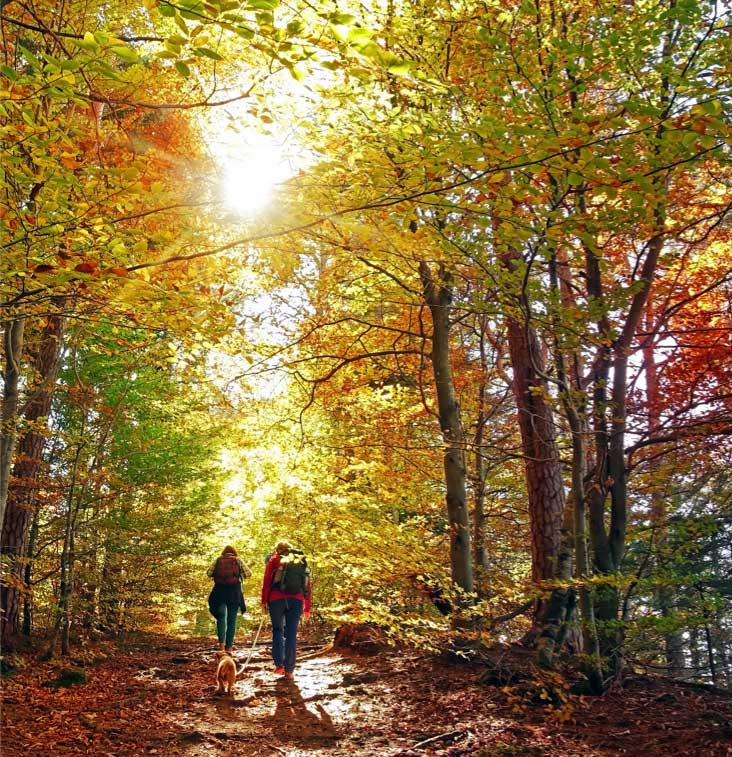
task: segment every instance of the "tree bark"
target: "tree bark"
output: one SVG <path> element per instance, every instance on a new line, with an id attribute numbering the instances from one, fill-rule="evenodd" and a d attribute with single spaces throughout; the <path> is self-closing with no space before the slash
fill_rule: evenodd
<path id="1" fill-rule="evenodd" d="M 17 436 L 20 366 L 22 353 L 25 322 L 25 318 L 18 318 L 5 325 L 3 333 L 4 363 L 4 380 L 2 406 L 0 414 L 0 528 L 4 524 L 13 459 Z"/>
<path id="2" fill-rule="evenodd" d="M 486 515 L 485 511 L 486 493 L 486 472 L 485 457 L 483 449 L 483 440 L 488 416 L 487 411 L 487 364 L 485 331 L 487 327 L 485 316 L 480 316 L 479 321 L 480 335 L 479 340 L 481 373 L 478 397 L 478 414 L 476 422 L 476 430 L 473 443 L 474 453 L 474 513 L 473 522 L 474 536 L 473 540 L 474 562 L 474 567 L 479 577 L 477 583 L 480 588 L 482 577 L 488 567 L 488 553 L 486 541 Z"/>
<path id="3" fill-rule="evenodd" d="M 3 645 L 12 645 L 20 631 L 20 611 L 24 596 L 29 589 L 25 582 L 25 576 L 28 558 L 28 537 L 33 515 L 38 506 L 38 482 L 47 435 L 39 424 L 49 415 L 60 360 L 64 316 L 57 314 L 48 317 L 41 333 L 34 361 L 35 377 L 38 384 L 29 400 L 24 415 L 28 426 L 17 443 L 16 460 L 13 470 L 13 484 L 10 488 L 2 531 L 2 542 L 6 556 L 10 558 L 8 569 L 9 580 L 5 581 L 0 592 L 0 605 L 2 612 L 0 619 L 0 636 Z"/>
<path id="4" fill-rule="evenodd" d="M 527 487 L 531 533 L 532 577 L 536 584 L 554 579 L 557 574 L 565 500 L 565 494 L 553 415 L 545 373 L 545 360 L 536 334 L 529 320 L 524 295 L 519 296 L 526 317 L 522 322 L 510 313 L 507 318 L 507 331 L 511 364 L 513 371 L 513 390 L 516 403 L 524 457 L 524 468 Z M 510 250 L 501 256 L 501 262 L 507 270 L 512 271 L 519 256 L 515 251 Z"/>
<path id="5" fill-rule="evenodd" d="M 651 438 L 659 432 L 661 416 L 661 399 L 654 345 L 651 337 L 643 346 L 643 362 L 646 379 L 646 399 L 648 410 L 648 434 Z M 683 642 L 681 630 L 664 632 L 664 650 L 668 675 L 672 677 L 680 675 L 684 670 Z M 657 551 L 662 550 L 666 539 L 667 530 L 665 496 L 655 488 L 651 495 L 651 521 L 654 531 Z M 674 599 L 674 593 L 671 587 L 663 586 L 656 590 L 656 602 L 663 618 L 671 615 Z M 655 331 L 651 316 L 646 314 L 645 329 L 650 335 Z M 649 470 L 657 474 L 658 460 L 649 462 Z M 658 569 L 663 570 L 663 566 L 659 564 Z"/>
<path id="6" fill-rule="evenodd" d="M 431 353 L 441 431 L 445 445 L 444 464 L 447 509 L 450 531 L 451 576 L 454 583 L 465 592 L 473 592 L 473 576 L 471 558 L 471 538 L 466 489 L 465 442 L 450 362 L 450 311 L 452 300 L 451 278 L 441 266 L 437 282 L 427 262 L 420 262 L 419 269 L 425 302 L 428 306 L 432 316 L 433 328 Z"/>

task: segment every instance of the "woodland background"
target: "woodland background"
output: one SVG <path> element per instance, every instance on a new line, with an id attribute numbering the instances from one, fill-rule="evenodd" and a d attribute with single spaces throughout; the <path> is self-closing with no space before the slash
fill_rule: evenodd
<path id="1" fill-rule="evenodd" d="M 205 567 L 230 542 L 256 571 L 246 593 L 256 595 L 264 556 L 279 537 L 289 536 L 305 550 L 313 566 L 317 621 L 325 627 L 368 622 L 392 639 L 469 654 L 496 641 L 525 641 L 547 668 L 565 651 L 578 656 L 590 691 L 601 693 L 625 667 L 728 688 L 732 683 L 732 282 L 730 129 L 732 70 L 731 8 L 727 2 L 595 0 L 312 2 L 270 0 L 0 1 L 0 142 L 0 319 L 3 335 L 1 481 L 3 666 L 19 648 L 62 657 L 86 640 L 140 630 L 207 634 Z M 277 165 L 243 168 L 233 191 L 223 179 L 238 150 L 257 150 L 274 143 L 288 171 L 270 188 Z M 226 191 L 240 194 L 250 207 L 234 211 Z"/>

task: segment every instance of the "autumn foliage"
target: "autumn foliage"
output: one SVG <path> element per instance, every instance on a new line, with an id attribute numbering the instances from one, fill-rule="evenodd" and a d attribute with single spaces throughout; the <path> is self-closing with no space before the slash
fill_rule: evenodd
<path id="1" fill-rule="evenodd" d="M 4 648 L 67 658 L 86 641 L 136 630 L 207 632 L 205 565 L 222 543 L 235 543 L 259 575 L 270 546 L 285 535 L 301 544 L 313 566 L 321 628 L 367 623 L 388 641 L 479 659 L 495 642 L 523 642 L 547 676 L 571 659 L 586 680 L 584 692 L 603 693 L 627 671 L 652 671 L 725 687 L 732 682 L 730 623 L 730 443 L 732 424 L 732 241 L 730 237 L 730 47 L 728 10 L 715 3 L 626 3 L 392 4 L 385 7 L 226 0 L 52 4 L 2 3 L 0 246 L 0 322 L 4 333 L 0 497 L 2 520 L 2 637 Z M 262 211 L 238 215 L 225 203 L 220 148 L 227 138 L 243 151 L 262 137 L 294 151 L 291 170 Z"/>

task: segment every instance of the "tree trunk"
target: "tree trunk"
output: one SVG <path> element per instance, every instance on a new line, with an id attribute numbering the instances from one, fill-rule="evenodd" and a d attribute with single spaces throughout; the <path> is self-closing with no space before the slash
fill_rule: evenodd
<path id="1" fill-rule="evenodd" d="M 85 446 L 85 441 L 80 441 L 77 446 L 71 471 L 71 475 L 67 497 L 67 510 L 62 551 L 60 562 L 59 597 L 54 625 L 49 640 L 45 658 L 49 659 L 53 657 L 57 639 L 60 631 L 62 635 L 62 655 L 68 655 L 69 649 L 69 638 L 71 595 L 73 575 L 74 543 L 76 520 L 78 509 L 75 505 L 77 486 L 77 479 L 82 451 Z M 82 437 L 84 428 L 82 425 Z"/>
<path id="2" fill-rule="evenodd" d="M 560 389 L 560 396 L 571 436 L 572 457 L 571 468 L 571 497 L 565 510 L 563 539 L 565 544 L 562 554 L 574 555 L 575 575 L 578 580 L 579 605 L 582 622 L 582 631 L 577 644 L 584 649 L 583 668 L 587 675 L 591 693 L 600 694 L 604 688 L 599 656 L 599 651 L 593 605 L 589 585 L 591 570 L 588 551 L 586 524 L 585 480 L 587 469 L 586 439 L 587 435 L 586 408 L 582 399 L 582 352 L 567 349 L 560 339 L 561 328 L 558 317 L 553 316 L 555 337 L 554 354 L 556 373 Z M 552 248 L 550 259 L 550 284 L 563 308 L 575 307 L 575 301 L 568 268 L 563 254 Z M 571 565 L 562 571 L 567 574 L 566 582 L 572 581 Z M 565 620 L 565 628 L 569 620 L 568 614 Z"/>
<path id="3" fill-rule="evenodd" d="M 506 318 L 511 365 L 513 370 L 513 390 L 516 403 L 524 457 L 524 467 L 527 486 L 531 534 L 532 566 L 532 579 L 537 584 L 554 579 L 557 574 L 565 500 L 565 495 L 553 416 L 545 374 L 545 361 L 535 332 L 528 319 L 528 312 L 524 302 L 524 311 L 527 315 L 526 322 L 521 322 L 511 314 Z M 514 269 L 518 254 L 511 251 L 502 255 L 502 263 L 510 271 Z"/>
<path id="4" fill-rule="evenodd" d="M 32 587 L 33 567 L 33 559 L 39 531 L 39 524 L 40 512 L 38 507 L 34 509 L 32 523 L 29 536 L 27 551 L 28 558 L 25 570 L 24 579 L 26 587 Z M 33 612 L 32 591 L 27 591 L 24 598 L 22 629 L 22 634 L 27 637 L 31 635 L 33 627 Z"/>
<path id="5" fill-rule="evenodd" d="M 0 528 L 4 524 L 12 465 L 17 435 L 20 367 L 22 353 L 25 322 L 25 318 L 19 318 L 4 325 L 3 337 L 4 359 L 4 380 L 2 404 L 0 415 Z"/>
<path id="6" fill-rule="evenodd" d="M 486 515 L 485 510 L 486 492 L 486 469 L 483 442 L 487 417 L 487 366 L 485 331 L 487 327 L 485 315 L 479 318 L 480 338 L 480 361 L 481 371 L 478 402 L 478 415 L 476 421 L 476 429 L 473 446 L 474 450 L 474 516 L 473 520 L 474 536 L 473 542 L 474 558 L 474 567 L 479 577 L 476 585 L 481 586 L 483 577 L 488 567 L 488 554 L 486 540 Z"/>
<path id="7" fill-rule="evenodd" d="M 24 580 L 28 557 L 28 541 L 30 525 L 38 505 L 39 478 L 47 435 L 38 424 L 49 415 L 58 370 L 63 326 L 63 318 L 59 313 L 48 317 L 41 334 L 37 353 L 34 360 L 35 377 L 38 384 L 30 398 L 24 415 L 28 425 L 18 442 L 13 476 L 14 484 L 10 487 L 2 532 L 2 542 L 5 554 L 10 557 L 11 562 L 8 568 L 10 579 L 2 587 L 0 594 L 0 605 L 3 611 L 0 620 L 1 631 L 0 635 L 3 645 L 12 645 L 20 630 L 20 611 L 25 593 L 29 590 Z"/>
<path id="8" fill-rule="evenodd" d="M 661 400 L 654 346 L 651 336 L 643 347 L 643 362 L 646 379 L 646 399 L 648 410 L 648 433 L 651 438 L 658 433 L 660 426 Z M 680 675 L 684 668 L 683 641 L 680 629 L 664 632 L 664 641 L 667 675 L 672 677 Z M 667 530 L 666 495 L 655 488 L 651 495 L 651 522 L 654 532 L 657 551 L 662 551 L 666 540 Z M 674 601 L 674 593 L 671 587 L 663 586 L 656 590 L 656 601 L 662 617 L 666 618 L 671 615 Z M 645 317 L 645 330 L 650 334 L 655 333 L 654 324 L 649 314 Z M 649 470 L 657 475 L 658 461 L 653 459 L 649 464 Z M 659 564 L 658 569 L 663 570 L 663 566 Z"/>
<path id="9" fill-rule="evenodd" d="M 471 537 L 467 503 L 466 482 L 465 441 L 461 422 L 459 406 L 456 398 L 450 362 L 450 310 L 452 299 L 451 281 L 448 273 L 441 267 L 439 274 L 439 283 L 435 281 L 428 263 L 420 262 L 419 269 L 425 301 L 431 312 L 433 324 L 432 345 L 432 361 L 441 431 L 445 443 L 444 466 L 446 489 L 446 500 L 450 531 L 451 576 L 454 583 L 465 592 L 473 592 L 473 578 L 471 558 Z"/>

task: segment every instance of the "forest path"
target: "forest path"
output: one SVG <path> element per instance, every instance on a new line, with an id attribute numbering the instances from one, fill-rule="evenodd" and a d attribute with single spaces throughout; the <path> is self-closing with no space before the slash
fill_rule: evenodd
<path id="1" fill-rule="evenodd" d="M 233 696 L 215 696 L 215 646 L 210 640 L 150 636 L 87 647 L 75 662 L 82 664 L 89 680 L 67 688 L 53 688 L 60 664 L 35 662 L 29 655 L 19 673 L 3 681 L 1 756 L 8 757 L 173 755 L 179 757 L 253 757 L 283 754 L 289 757 L 421 757 L 425 755 L 500 757 L 547 755 L 554 757 L 608 757 L 612 755 L 674 755 L 678 757 L 721 757 L 732 754 L 732 696 L 696 690 L 658 678 L 635 677 L 600 698 L 569 697 L 562 707 L 547 705 L 534 679 L 514 682 L 507 686 L 486 686 L 478 680 L 483 669 L 432 656 L 386 650 L 370 657 L 330 648 L 303 651 L 293 682 L 274 675 L 267 646 L 256 650 Z M 510 670 L 529 672 L 531 653 L 510 646 L 495 649 Z M 245 644 L 235 653 L 240 666 L 250 651 Z"/>
<path id="2" fill-rule="evenodd" d="M 274 674 L 268 648 L 262 648 L 254 654 L 232 696 L 215 696 L 213 675 L 216 665 L 215 655 L 205 652 L 201 655 L 205 668 L 205 683 L 191 710 L 181 717 L 180 752 L 167 752 L 192 757 L 216 755 L 283 755 L 354 754 L 362 739 L 357 723 L 374 723 L 374 718 L 383 722 L 385 714 L 377 702 L 365 695 L 364 683 L 388 676 L 389 671 L 380 662 L 377 672 L 363 670 L 363 661 L 357 658 L 353 662 L 334 652 L 308 653 L 299 661 L 294 682 Z M 378 754 L 388 741 L 373 738 L 379 734 L 370 733 L 368 754 Z M 247 660 L 249 650 L 236 654 L 239 667 Z"/>

